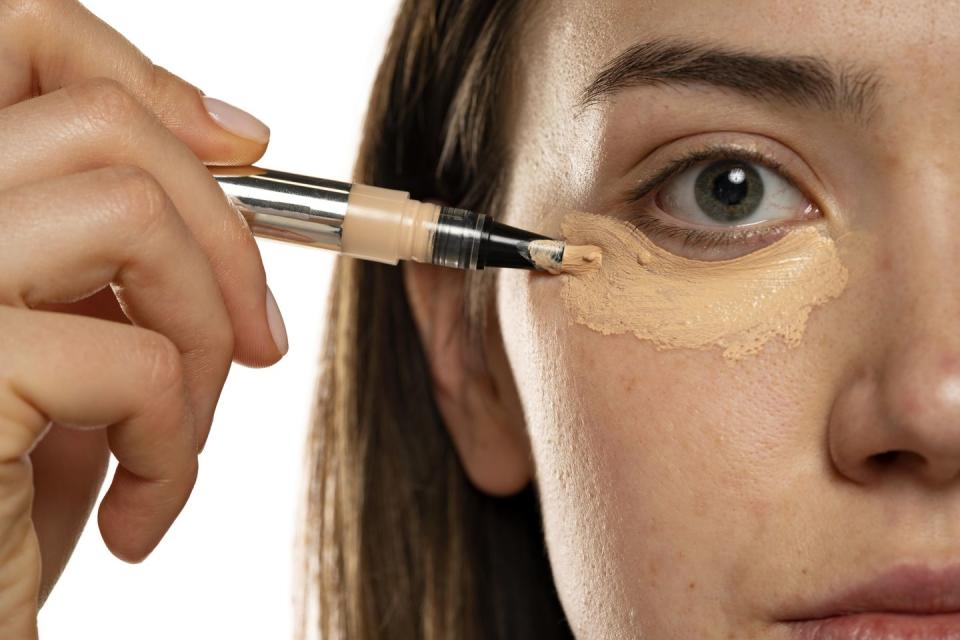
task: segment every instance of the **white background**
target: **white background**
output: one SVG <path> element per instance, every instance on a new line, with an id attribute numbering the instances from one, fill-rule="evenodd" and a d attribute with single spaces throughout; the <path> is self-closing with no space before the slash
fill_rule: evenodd
<path id="1" fill-rule="evenodd" d="M 186 640 L 292 638 L 293 541 L 300 496 L 303 446 L 312 403 L 331 256 L 318 250 L 260 241 L 268 279 L 284 315 L 291 347 L 283 362 L 268 370 L 233 369 L 227 382 L 209 442 L 201 458 L 200 476 L 191 500 L 158 549 L 141 565 L 125 565 L 108 553 L 92 518 L 66 571 L 39 616 L 43 640 L 77 639 L 122 640 L 182 639 Z M 265 121 L 272 128 L 272 142 L 262 166 L 348 181 L 370 86 L 398 0 L 260 0 L 169 0 L 162 2 L 87 0 L 86 5 L 159 63 L 202 89 L 206 94 L 233 103 Z"/>

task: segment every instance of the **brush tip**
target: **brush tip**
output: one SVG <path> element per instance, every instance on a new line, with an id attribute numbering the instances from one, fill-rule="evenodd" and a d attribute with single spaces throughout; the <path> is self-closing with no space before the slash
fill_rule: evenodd
<path id="1" fill-rule="evenodd" d="M 590 271 L 599 267 L 602 263 L 602 252 L 599 247 L 592 245 L 576 245 L 566 244 L 562 241 L 542 239 L 531 242 L 527 248 L 529 259 L 537 269 L 556 275 L 567 273 L 575 274 Z"/>

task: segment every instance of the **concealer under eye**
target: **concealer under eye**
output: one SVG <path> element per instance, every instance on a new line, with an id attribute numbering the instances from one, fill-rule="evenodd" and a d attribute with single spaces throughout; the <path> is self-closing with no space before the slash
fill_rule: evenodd
<path id="1" fill-rule="evenodd" d="M 800 223 L 815 221 L 822 218 L 820 210 L 786 174 L 781 165 L 764 153 L 750 149 L 719 145 L 695 150 L 675 159 L 654 175 L 633 188 L 628 197 L 628 221 L 656 243 L 675 254 L 697 260 L 712 261 L 736 258 L 771 244 Z"/>

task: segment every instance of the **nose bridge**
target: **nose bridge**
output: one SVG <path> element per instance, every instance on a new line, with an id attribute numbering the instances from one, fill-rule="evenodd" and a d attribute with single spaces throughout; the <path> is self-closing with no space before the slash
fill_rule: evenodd
<path id="1" fill-rule="evenodd" d="M 831 454 L 836 468 L 843 474 L 860 483 L 883 478 L 894 472 L 906 472 L 928 483 L 939 484 L 960 478 L 960 274 L 955 267 L 960 255 L 960 167 L 954 171 L 943 156 L 935 152 L 924 162 L 910 163 L 903 159 L 884 184 L 884 210 L 876 212 L 882 221 L 876 225 L 872 256 L 862 264 L 872 271 L 871 297 L 877 306 L 876 320 L 861 326 L 872 334 L 870 353 L 865 356 L 866 367 L 839 390 L 828 426 Z"/>
<path id="2" fill-rule="evenodd" d="M 926 472 L 935 477 L 953 477 L 960 469 L 960 328 L 960 273 L 956 268 L 960 252 L 960 176 L 940 153 L 932 153 L 928 159 L 898 176 L 893 182 L 901 181 L 900 197 L 890 200 L 899 210 L 884 212 L 893 223 L 884 225 L 881 263 L 888 266 L 877 275 L 889 281 L 882 284 L 887 299 L 883 303 L 885 343 L 877 368 L 878 416 L 889 431 L 890 440 L 886 445 L 892 451 L 909 451 L 926 460 Z"/>
<path id="3" fill-rule="evenodd" d="M 886 317 L 901 329 L 924 327 L 931 328 L 933 324 L 954 325 L 960 311 L 960 274 L 956 268 L 960 258 L 960 164 L 940 150 L 926 155 L 905 151 L 895 170 L 888 174 L 881 198 L 885 210 L 875 212 L 874 231 L 879 241 L 874 245 L 879 253 L 875 258 L 876 277 L 886 298 Z M 960 144 L 944 145 L 960 154 Z"/>

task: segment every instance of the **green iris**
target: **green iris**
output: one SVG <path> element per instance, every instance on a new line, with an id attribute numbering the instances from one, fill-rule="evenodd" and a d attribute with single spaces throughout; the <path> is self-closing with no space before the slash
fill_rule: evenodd
<path id="1" fill-rule="evenodd" d="M 758 172 L 748 163 L 736 160 L 721 160 L 708 165 L 696 178 L 694 188 L 696 202 L 707 216 L 721 222 L 733 222 L 742 220 L 753 214 L 763 199 L 764 191 L 763 181 Z"/>

